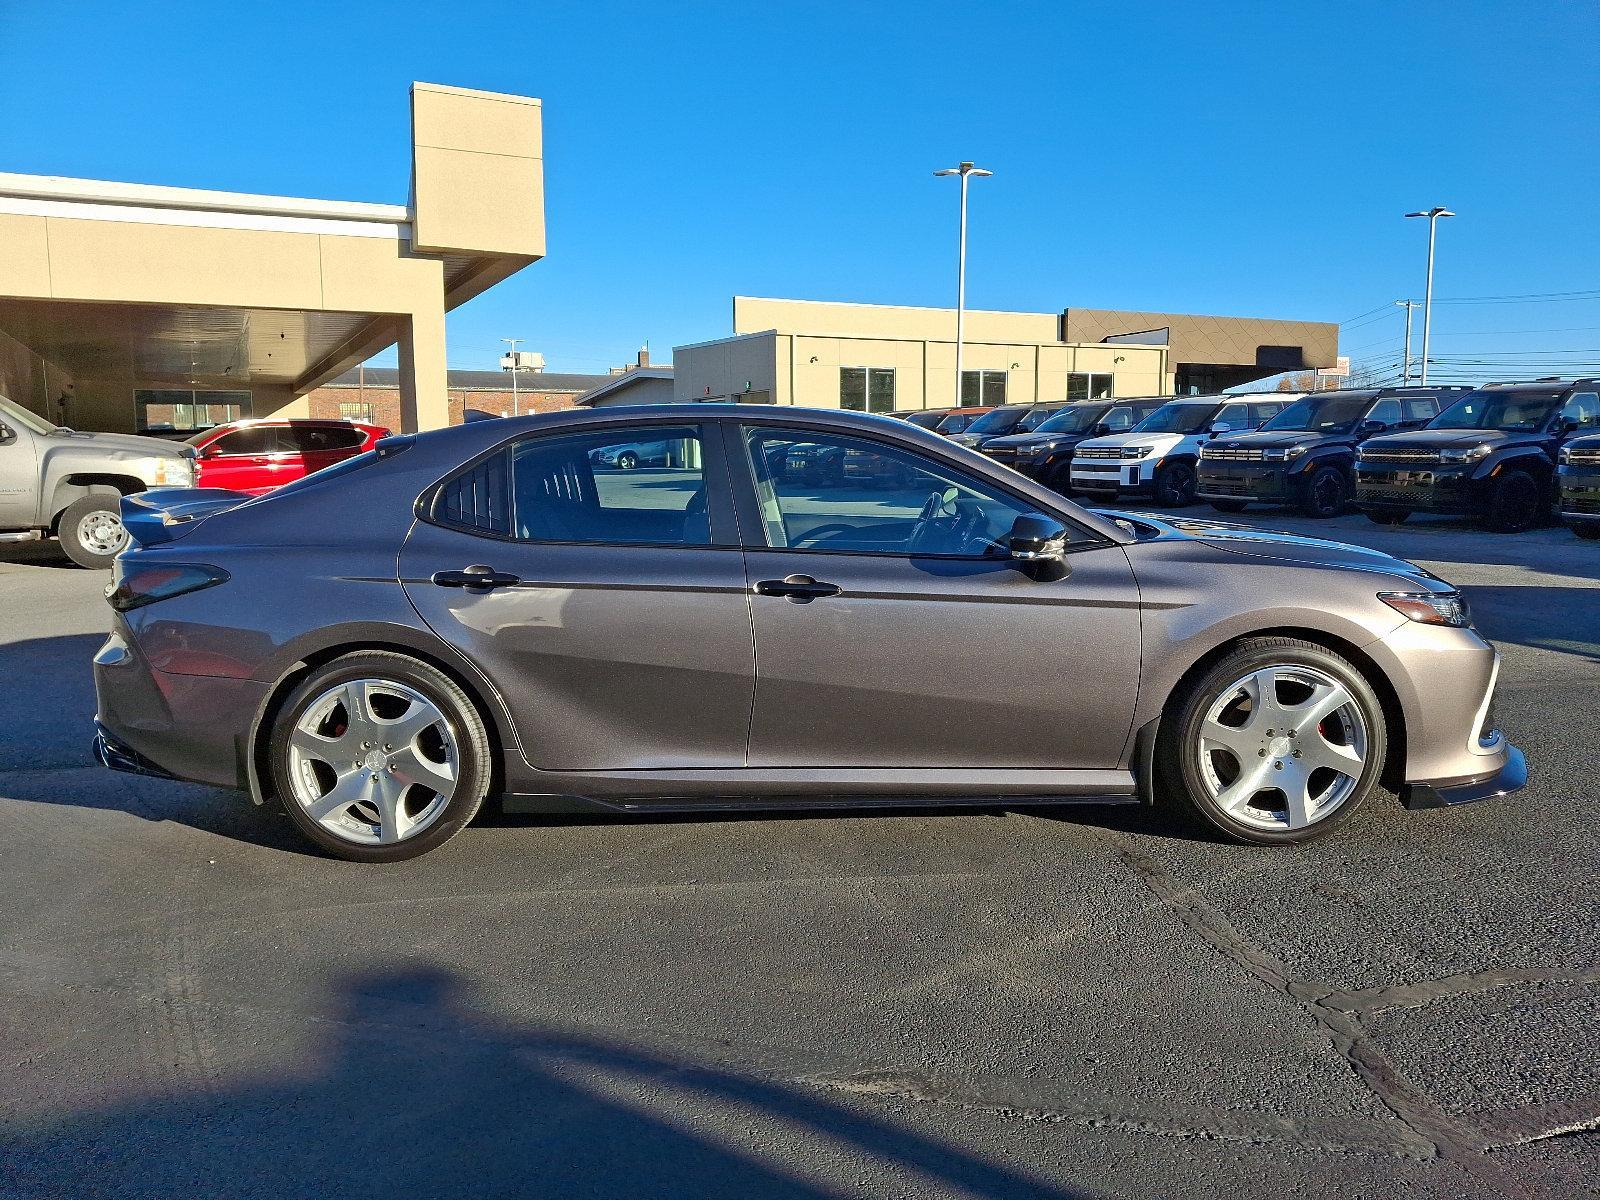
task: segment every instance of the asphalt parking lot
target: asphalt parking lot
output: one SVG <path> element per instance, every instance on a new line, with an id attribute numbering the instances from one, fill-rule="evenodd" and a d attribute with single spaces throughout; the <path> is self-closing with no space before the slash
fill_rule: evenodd
<path id="1" fill-rule="evenodd" d="M 230 792 L 106 773 L 89 759 L 90 659 L 106 628 L 102 576 L 67 567 L 43 546 L 0 554 L 0 1196 L 792 1196 L 1549 1196 L 1600 1194 L 1600 826 L 1593 816 L 1600 768 L 1600 548 L 1558 528 L 1501 538 L 1443 520 L 1382 529 L 1357 516 L 1320 523 L 1254 510 L 1238 520 L 1363 543 L 1420 561 L 1467 591 L 1480 626 L 1504 651 L 1499 716 L 1534 771 L 1526 793 L 1453 811 L 1407 813 L 1384 793 L 1332 840 L 1286 852 L 1196 841 L 1156 812 L 1080 809 L 818 817 L 483 820 L 431 857 L 378 869 L 308 852 L 282 816 Z"/>

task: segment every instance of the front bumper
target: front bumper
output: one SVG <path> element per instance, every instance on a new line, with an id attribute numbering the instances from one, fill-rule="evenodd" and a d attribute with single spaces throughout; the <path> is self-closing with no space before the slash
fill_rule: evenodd
<path id="1" fill-rule="evenodd" d="M 1482 482 L 1474 478 L 1475 466 L 1402 468 L 1364 466 L 1358 464 L 1356 471 L 1355 502 L 1359 508 L 1390 509 L 1464 515 L 1476 513 L 1482 505 Z"/>
<path id="2" fill-rule="evenodd" d="M 1122 495 L 1134 495 L 1149 494 L 1152 490 L 1155 468 L 1161 459 L 1123 460 L 1103 460 L 1075 458 L 1071 466 L 1070 483 L 1074 491 L 1097 497 L 1113 498 Z"/>
<path id="3" fill-rule="evenodd" d="M 1600 522 L 1600 472 L 1586 466 L 1576 470 L 1571 466 L 1563 466 L 1559 471 L 1560 499 L 1559 507 L 1562 516 L 1569 522 Z"/>
<path id="4" fill-rule="evenodd" d="M 1412 810 L 1446 807 L 1498 798 L 1520 791 L 1527 785 L 1529 776 L 1524 755 L 1515 746 L 1507 746 L 1504 764 L 1492 774 L 1473 779 L 1411 783 L 1403 784 L 1399 793 L 1402 805 Z"/>
<path id="5" fill-rule="evenodd" d="M 1297 495 L 1287 463 L 1210 462 L 1202 458 L 1199 466 L 1197 494 L 1201 499 L 1239 499 L 1271 504 L 1285 504 L 1295 502 Z"/>

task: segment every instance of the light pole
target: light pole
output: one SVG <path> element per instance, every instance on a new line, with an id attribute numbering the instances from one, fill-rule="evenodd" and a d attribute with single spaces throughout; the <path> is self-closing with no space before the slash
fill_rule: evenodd
<path id="1" fill-rule="evenodd" d="M 1429 359 L 1435 240 L 1437 220 L 1441 217 L 1454 217 L 1455 213 L 1442 206 L 1436 206 L 1429 210 L 1407 213 L 1406 218 L 1429 218 L 1428 262 L 1424 303 L 1424 322 L 1420 379 L 1422 385 L 1427 385 Z"/>
<path id="2" fill-rule="evenodd" d="M 1402 307 L 1406 310 L 1403 358 L 1403 385 L 1410 385 L 1412 322 L 1412 312 L 1416 302 L 1406 299 L 1394 301 L 1396 306 Z"/>
<path id="3" fill-rule="evenodd" d="M 971 161 L 963 161 L 955 168 L 937 170 L 933 173 L 939 177 L 956 175 L 960 177 L 960 200 L 956 334 L 955 407 L 962 406 L 963 343 L 968 181 L 971 176 L 984 177 L 992 176 L 992 172 L 985 169 L 977 168 Z"/>
<path id="4" fill-rule="evenodd" d="M 518 385 L 518 372 L 519 361 L 516 346 L 524 339 L 518 338 L 501 338 L 502 341 L 509 344 L 511 348 L 509 353 L 503 357 L 502 362 L 503 367 L 511 372 L 513 387 L 513 416 L 520 416 L 520 399 Z"/>

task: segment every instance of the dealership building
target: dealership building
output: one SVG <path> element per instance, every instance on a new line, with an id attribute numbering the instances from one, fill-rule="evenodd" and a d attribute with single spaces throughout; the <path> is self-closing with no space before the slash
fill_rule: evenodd
<path id="1" fill-rule="evenodd" d="M 541 103 L 529 98 L 419 83 L 411 91 L 412 147 L 408 200 L 405 204 L 347 202 L 0 173 L 0 393 L 57 422 L 87 429 L 130 432 L 193 418 L 312 414 L 309 397 L 381 351 L 396 347 L 394 426 L 408 431 L 449 425 L 452 412 L 445 348 L 445 313 L 542 257 L 545 251 Z"/>
<path id="2" fill-rule="evenodd" d="M 1114 396 L 1213 393 L 1287 371 L 1335 368 L 1338 350 L 1338 326 L 1330 323 L 1070 308 L 1057 313 L 966 311 L 963 324 L 961 398 L 963 403 L 1026 403 Z M 733 298 L 733 336 L 674 348 L 675 400 L 791 404 L 878 412 L 951 406 L 956 396 L 956 310 L 744 297 Z"/>

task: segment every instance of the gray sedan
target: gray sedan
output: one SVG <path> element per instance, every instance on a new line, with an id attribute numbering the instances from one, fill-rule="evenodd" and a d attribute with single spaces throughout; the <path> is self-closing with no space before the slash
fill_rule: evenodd
<path id="1" fill-rule="evenodd" d="M 1296 843 L 1335 829 L 1382 784 L 1413 808 L 1500 796 L 1525 784 L 1525 765 L 1491 717 L 1498 654 L 1474 629 L 1459 593 L 1422 569 L 1370 550 L 1213 524 L 1090 511 L 935 434 L 873 416 L 765 407 L 678 405 L 549 414 L 386 439 L 373 451 L 257 499 L 206 491 L 152 491 L 123 502 L 133 546 L 117 560 L 111 635 L 96 657 L 98 757 L 108 766 L 247 790 L 258 803 L 279 803 L 311 842 L 346 859 L 387 862 L 431 851 L 461 829 L 492 794 L 509 810 L 548 812 L 1067 802 L 1172 804 L 1209 832 L 1255 843 Z M 857 468 L 824 477 L 777 470 L 788 444 L 828 447 Z M 641 444 L 667 448 L 627 471 L 598 466 Z"/>

